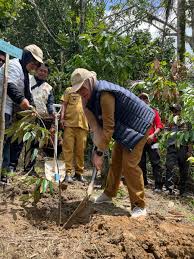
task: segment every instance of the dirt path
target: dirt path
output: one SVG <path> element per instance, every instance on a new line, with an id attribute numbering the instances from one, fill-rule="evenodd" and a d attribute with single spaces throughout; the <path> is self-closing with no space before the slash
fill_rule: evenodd
<path id="1" fill-rule="evenodd" d="M 131 219 L 129 216 L 130 206 L 125 187 L 121 187 L 115 200 L 113 205 L 94 205 L 91 201 L 84 214 L 81 215 L 74 224 L 72 228 L 67 230 L 56 227 L 58 216 L 58 201 L 57 194 L 52 197 L 46 193 L 36 206 L 32 204 L 32 200 L 28 198 L 32 188 L 20 183 L 20 177 L 14 178 L 12 187 L 4 191 L 0 186 L 0 258 L 7 259 L 18 259 L 22 258 L 45 259 L 55 258 L 64 259 L 74 258 L 78 259 L 99 258 L 111 258 L 122 259 L 135 258 L 139 259 L 152 258 L 194 258 L 194 229 L 193 198 L 181 199 L 174 197 L 168 197 L 164 195 L 154 194 L 151 189 L 146 189 L 146 199 L 148 206 L 149 216 L 145 219 Z M 67 189 L 63 191 L 62 208 L 62 222 L 66 221 L 68 217 L 73 211 L 84 196 L 86 187 L 82 184 L 78 184 L 69 185 Z M 97 187 L 94 194 L 102 192 Z"/>

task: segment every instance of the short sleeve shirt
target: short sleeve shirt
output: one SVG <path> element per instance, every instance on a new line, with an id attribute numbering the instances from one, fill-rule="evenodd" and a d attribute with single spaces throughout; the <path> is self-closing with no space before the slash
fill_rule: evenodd
<path id="1" fill-rule="evenodd" d="M 62 95 L 61 101 L 64 101 L 67 105 L 67 106 L 64 119 L 65 121 L 65 126 L 68 127 L 78 127 L 83 129 L 88 130 L 88 125 L 86 117 L 83 109 L 81 96 L 77 93 L 69 93 L 71 87 L 70 87 L 66 89 L 63 96 Z"/>
<path id="2" fill-rule="evenodd" d="M 160 115 L 159 115 L 158 111 L 154 108 L 152 108 L 155 114 L 154 120 L 149 132 L 149 135 L 153 134 L 157 128 L 162 129 L 163 129 L 164 126 L 163 125 L 161 121 Z M 158 138 L 154 137 L 154 142 L 158 141 L 157 140 L 157 139 Z"/>

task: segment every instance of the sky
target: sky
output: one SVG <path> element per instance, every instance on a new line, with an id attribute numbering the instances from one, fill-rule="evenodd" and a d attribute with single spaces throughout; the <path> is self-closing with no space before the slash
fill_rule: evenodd
<path id="1" fill-rule="evenodd" d="M 153 39 L 159 36 L 159 30 L 155 27 L 146 23 L 142 23 L 139 27 L 139 29 L 151 31 L 150 32 Z M 118 3 L 126 2 L 126 0 L 113 0 L 111 1 L 107 1 L 107 14 L 110 14 L 110 9 L 111 5 Z M 172 13 L 168 19 L 170 23 L 176 18 L 176 14 L 174 13 Z M 189 44 L 187 42 L 186 45 L 186 51 L 192 53 L 190 54 L 194 54 Z M 149 0 L 151 1 L 153 5 L 158 6 L 161 1 L 162 0 Z M 186 35 L 190 36 L 192 35 L 192 31 L 191 28 L 186 28 Z M 161 10 L 159 15 L 162 15 L 163 11 L 162 13 Z M 175 47 L 176 45 L 176 36 L 175 38 Z M 157 22 L 156 25 L 158 25 Z"/>

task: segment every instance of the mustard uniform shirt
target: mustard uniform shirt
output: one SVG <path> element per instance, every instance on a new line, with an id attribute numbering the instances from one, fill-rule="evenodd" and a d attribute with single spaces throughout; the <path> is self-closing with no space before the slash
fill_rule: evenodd
<path id="1" fill-rule="evenodd" d="M 83 129 L 88 130 L 88 123 L 83 109 L 81 96 L 77 93 L 69 93 L 71 87 L 68 87 L 65 91 L 63 96 L 61 97 L 61 101 L 64 101 L 67 105 L 64 118 L 66 127 L 78 127 Z"/>

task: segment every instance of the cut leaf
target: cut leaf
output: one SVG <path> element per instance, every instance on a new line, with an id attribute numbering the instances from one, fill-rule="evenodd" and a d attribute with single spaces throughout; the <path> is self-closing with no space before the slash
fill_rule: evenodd
<path id="1" fill-rule="evenodd" d="M 23 138 L 23 142 L 27 141 L 31 136 L 31 133 L 30 132 L 26 132 Z"/>
<path id="2" fill-rule="evenodd" d="M 40 193 L 45 193 L 47 189 L 48 183 L 49 182 L 45 179 L 44 178 L 41 184 L 40 191 Z"/>
<path id="3" fill-rule="evenodd" d="M 31 161 L 34 161 L 35 157 L 36 158 L 38 154 L 38 149 L 35 149 L 34 148 L 33 153 L 31 157 Z"/>

